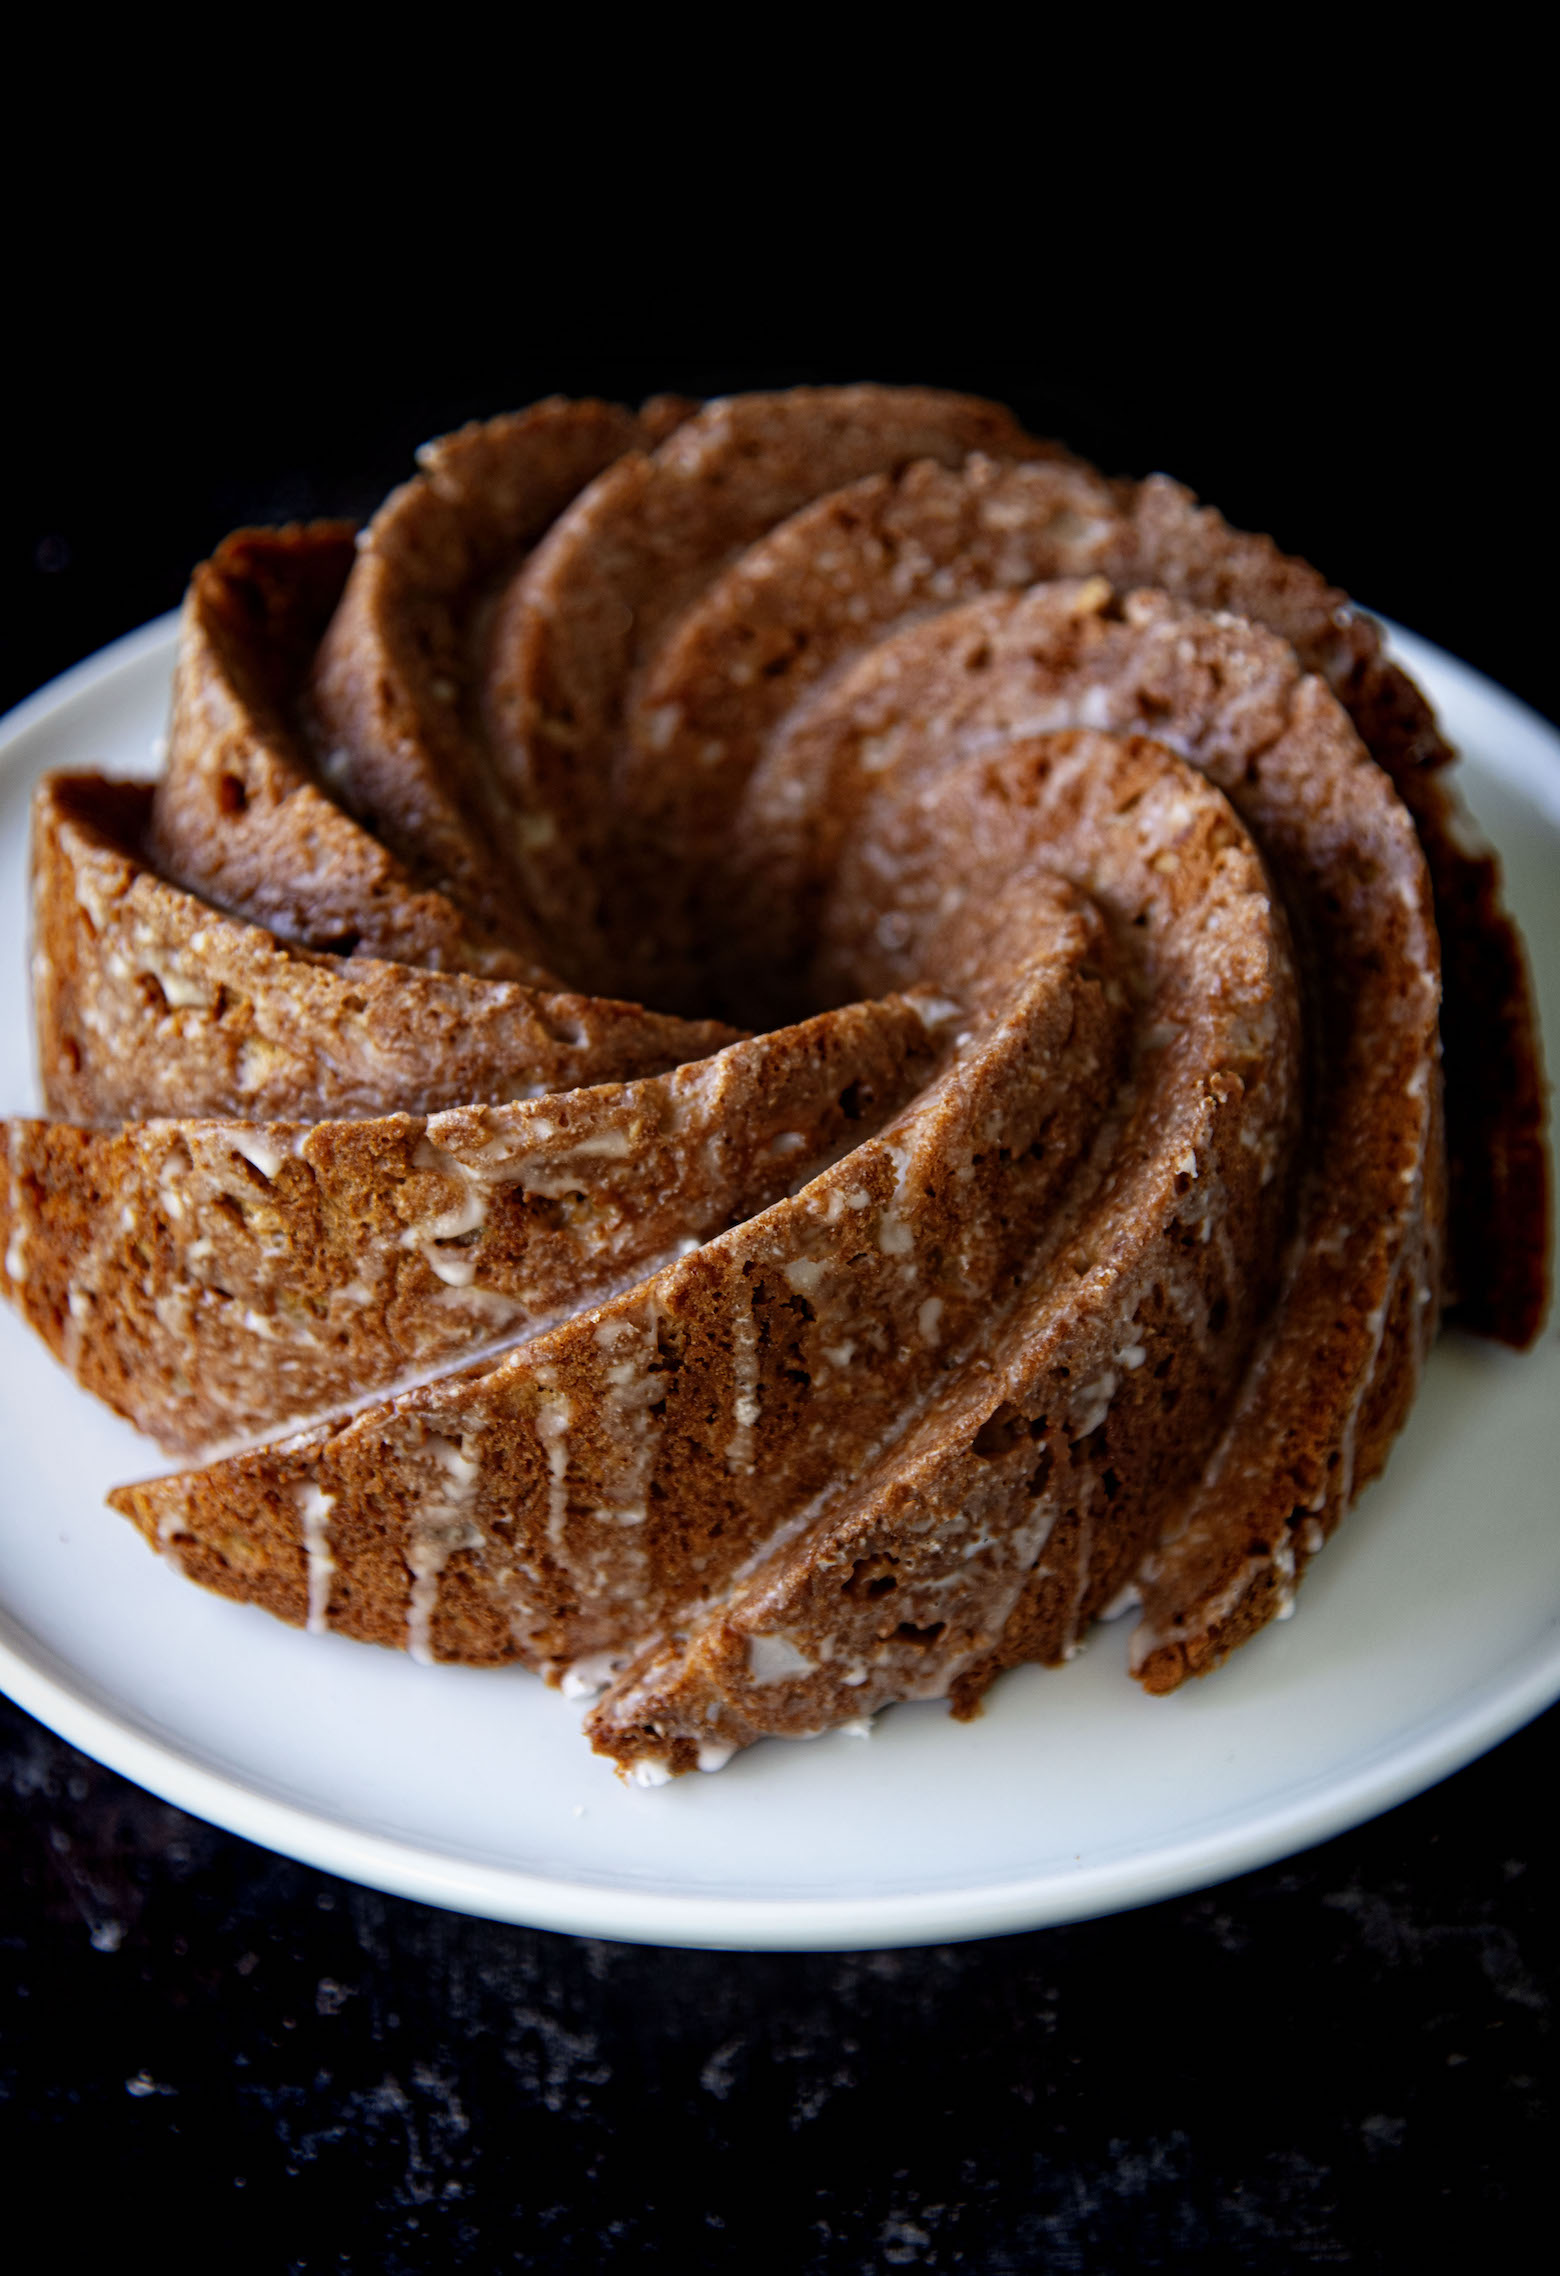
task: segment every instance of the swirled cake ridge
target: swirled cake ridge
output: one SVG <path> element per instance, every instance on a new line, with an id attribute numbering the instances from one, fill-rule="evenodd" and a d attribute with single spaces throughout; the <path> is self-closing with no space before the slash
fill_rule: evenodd
<path id="1" fill-rule="evenodd" d="M 1206 1671 L 1276 1614 L 1402 1428 L 1443 1310 L 1520 1345 L 1542 1316 L 1548 1246 L 1541 1077 L 1524 965 L 1488 858 L 1465 851 L 1434 718 L 1343 594 L 1165 481 L 1112 482 L 975 398 L 863 386 L 643 407 L 552 401 L 445 439 L 356 539 L 340 525 L 236 534 L 196 573 L 185 610 L 166 773 L 154 788 L 53 776 L 34 811 L 35 1001 L 48 1122 L 11 1121 L 0 1229 L 8 1293 L 78 1379 L 191 1465 L 110 1497 L 186 1575 L 297 1623 L 472 1664 L 520 1660 L 585 1695 L 593 1744 L 643 1784 L 927 1696 L 968 1715 L 1004 1667 L 1066 1660 L 1101 1613 L 1140 1602 L 1131 1666 L 1151 1692 Z"/>

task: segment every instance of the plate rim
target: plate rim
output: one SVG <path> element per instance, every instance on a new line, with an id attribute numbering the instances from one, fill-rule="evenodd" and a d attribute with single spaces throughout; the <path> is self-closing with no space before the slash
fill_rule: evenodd
<path id="1" fill-rule="evenodd" d="M 1521 1671 L 1460 1695 L 1414 1737 L 1340 1780 L 1332 1776 L 1280 1799 L 1266 1812 L 1218 1820 L 1200 1834 L 1151 1854 L 1110 1858 L 1077 1872 L 930 1891 L 830 1898 L 713 1896 L 543 1875 L 417 1845 L 327 1817 L 208 1766 L 183 1747 L 154 1738 L 99 1706 L 86 1691 L 62 1683 L 0 1633 L 0 1689 L 62 1738 L 165 1801 L 260 1846 L 353 1882 L 436 1907 L 517 1925 L 633 1943 L 698 1949 L 851 1951 L 974 1940 L 1109 1916 L 1220 1883 L 1302 1851 L 1378 1816 L 1472 1763 L 1560 1698 L 1560 1618 L 1557 1613 L 1548 1643 Z"/>
<path id="2" fill-rule="evenodd" d="M 1206 1887 L 1294 1854 L 1382 1814 L 1472 1762 L 1560 1699 L 1560 1607 L 1520 1663 L 1457 1697 L 1343 1776 L 1327 1771 L 1254 1812 L 1249 1805 L 1180 1841 L 1032 1877 L 933 1890 L 838 1896 L 708 1895 L 533 1872 L 370 1830 L 267 1791 L 264 1784 L 204 1762 L 186 1739 L 154 1734 L 97 1697 L 86 1671 L 57 1672 L 56 1655 L 0 1608 L 0 1690 L 69 1743 L 177 1808 L 299 1862 L 413 1901 L 518 1925 L 659 1946 L 743 1950 L 866 1950 L 985 1938 L 1107 1915 Z M 1432 642 L 1378 617 L 1395 653 L 1412 669 L 1451 684 L 1536 740 L 1548 763 L 1513 768 L 1511 782 L 1560 821 L 1560 731 L 1524 700 Z M 176 648 L 178 610 L 138 627 L 54 678 L 0 719 L 0 771 L 30 731 L 94 690 Z"/>

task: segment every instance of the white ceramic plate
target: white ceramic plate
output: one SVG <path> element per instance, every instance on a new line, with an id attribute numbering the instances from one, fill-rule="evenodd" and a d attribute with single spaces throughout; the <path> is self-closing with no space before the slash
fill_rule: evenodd
<path id="1" fill-rule="evenodd" d="M 1392 1463 L 1305 1582 L 1296 1620 L 1265 1632 L 1211 1680 L 1154 1701 L 1125 1676 L 1125 1625 L 1103 1631 L 1068 1669 L 1009 1674 L 974 1725 L 955 1725 L 936 1704 L 889 1711 L 867 1743 L 846 1735 L 755 1748 L 723 1773 L 649 1792 L 623 1787 L 578 1736 L 578 1711 L 526 1673 L 432 1668 L 337 1637 L 309 1637 L 189 1586 L 102 1504 L 107 1486 L 160 1468 L 155 1449 L 77 1390 L 12 1314 L 0 1306 L 0 1685 L 63 1736 L 161 1796 L 259 1842 L 360 1882 L 472 1913 L 613 1938 L 698 1946 L 863 1948 L 1012 1931 L 1127 1907 L 1250 1869 L 1365 1819 L 1466 1763 L 1560 1694 L 1560 1336 L 1523 1359 L 1458 1338 L 1444 1339 Z M 36 1106 L 25 984 L 27 802 L 37 773 L 63 764 L 148 772 L 164 722 L 174 638 L 171 620 L 150 626 L 42 691 L 0 728 L 0 1110 Z M 1560 736 L 1510 697 L 1439 651 L 1403 634 L 1397 644 L 1470 759 L 1463 775 L 1472 806 L 1500 849 L 1536 969 L 1548 1036 L 1560 1036 Z"/>

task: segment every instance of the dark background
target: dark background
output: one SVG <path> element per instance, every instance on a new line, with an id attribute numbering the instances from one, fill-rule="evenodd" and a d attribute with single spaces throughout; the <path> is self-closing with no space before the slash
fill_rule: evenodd
<path id="1" fill-rule="evenodd" d="M 46 2207 L 61 2243 L 154 2238 L 159 2249 L 277 2270 L 776 2265 L 812 2271 L 1402 2268 L 1459 2254 L 1498 2263 L 1548 2207 L 1554 2128 L 1557 1714 L 1405 1808 L 1285 1865 L 1131 1916 L 979 1945 L 843 1957 L 695 1955 L 610 1946 L 460 1919 L 340 1884 L 180 1816 L 0 1705 L 0 2162 Z M 476 335 L 459 292 L 384 324 L 331 326 L 235 307 L 198 325 L 125 320 L 110 292 L 38 301 L 7 382 L 10 449 L 0 613 L 0 700 L 7 702 L 178 600 L 191 565 L 234 523 L 370 510 L 427 434 L 553 390 L 625 396 L 867 376 L 940 382 L 1000 396 L 1114 471 L 1168 470 L 1389 613 L 1560 717 L 1551 563 L 1556 507 L 1547 349 L 1505 269 L 1468 244 L 1448 275 L 1407 278 L 1377 257 L 1368 286 L 1341 244 L 1324 247 L 1327 290 L 1280 266 L 1259 315 L 1231 311 L 1217 279 L 1189 278 L 1173 323 L 1125 277 L 1112 328 L 1060 319 L 1038 268 L 1000 351 L 948 316 L 907 349 L 844 327 L 735 349 L 719 326 L 679 335 L 723 345 L 628 358 L 620 343 L 670 336 L 637 309 L 585 332 L 570 318 Z"/>
<path id="2" fill-rule="evenodd" d="M 527 333 L 474 335 L 462 322 L 445 350 L 397 332 L 368 354 L 307 323 L 286 331 L 215 318 L 189 340 L 150 335 L 107 306 L 96 329 L 79 308 L 53 312 L 24 364 L 3 382 L 10 405 L 0 695 L 7 705 L 112 637 L 179 603 L 190 568 L 239 522 L 369 514 L 427 436 L 552 392 L 634 400 L 661 390 L 705 395 L 739 388 L 866 378 L 957 387 L 1010 402 L 1035 432 L 1058 435 L 1111 473 L 1172 472 L 1242 527 L 1268 530 L 1360 600 L 1459 654 L 1552 716 L 1560 710 L 1560 663 L 1551 619 L 1559 491 L 1552 438 L 1557 373 L 1546 320 L 1525 294 L 1515 313 L 1494 267 L 1447 308 L 1390 271 L 1368 309 L 1315 324 L 1287 306 L 1236 322 L 1228 310 L 1177 348 L 1166 312 L 1145 301 L 1140 326 L 1114 316 L 1110 334 L 1034 318 L 1029 351 L 853 340 L 804 356 L 792 346 L 742 359 L 545 347 Z"/>

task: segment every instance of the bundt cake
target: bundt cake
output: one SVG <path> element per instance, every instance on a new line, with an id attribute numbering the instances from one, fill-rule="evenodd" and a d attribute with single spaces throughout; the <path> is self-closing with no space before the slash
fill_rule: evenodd
<path id="1" fill-rule="evenodd" d="M 78 1379 L 190 1465 L 110 1497 L 189 1577 L 299 1623 L 469 1664 L 521 1660 L 585 1696 L 593 1745 L 643 1784 L 924 1696 L 969 1715 L 1003 1667 L 1065 1660 L 1101 1613 L 1141 1601 L 1131 1667 L 1155 1693 L 1204 1672 L 1275 1615 L 1401 1428 L 1442 1313 L 1520 1347 L 1542 1319 L 1548 1240 L 1542 1082 L 1525 968 L 1489 856 L 1468 849 L 1431 711 L 1341 592 L 1163 480 L 1113 481 L 971 398 L 864 386 L 644 406 L 552 401 L 437 442 L 370 524 L 239 532 L 194 574 L 183 619 L 166 770 L 155 786 L 55 775 L 34 809 L 35 1008 L 48 1121 L 11 1121 L 0 1220 L 6 1291 Z"/>

